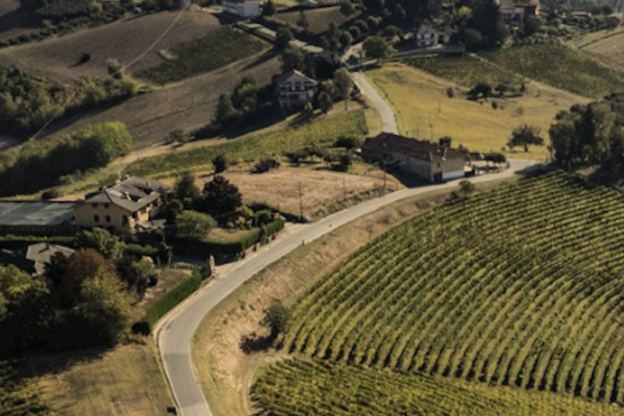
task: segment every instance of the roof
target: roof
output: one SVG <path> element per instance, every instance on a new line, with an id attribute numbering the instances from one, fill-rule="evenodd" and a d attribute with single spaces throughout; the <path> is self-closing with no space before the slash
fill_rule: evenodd
<path id="1" fill-rule="evenodd" d="M 452 159 L 465 159 L 464 153 L 460 151 L 429 142 L 401 136 L 390 133 L 382 133 L 374 138 L 367 138 L 362 148 L 362 153 L 375 154 L 384 154 L 390 152 L 394 152 L 417 159 L 434 162 Z"/>
<path id="2" fill-rule="evenodd" d="M 259 0 L 223 0 L 224 3 L 237 3 L 241 4 L 248 3 L 258 3 L 261 1 Z"/>
<path id="3" fill-rule="evenodd" d="M 69 202 L 57 202 L 39 201 L 35 202 L 21 201 L 2 201 L 0 204 L 0 226 L 55 226 L 68 225 L 73 223 L 75 203 Z"/>
<path id="4" fill-rule="evenodd" d="M 278 85 L 286 83 L 294 83 L 298 82 L 303 83 L 308 83 L 313 85 L 317 85 L 318 83 L 317 81 L 307 76 L 301 72 L 297 70 L 292 70 L 287 72 L 276 77 L 276 82 Z"/>
<path id="5" fill-rule="evenodd" d="M 429 25 L 421 25 L 416 33 L 419 34 L 434 33 L 438 33 L 438 31 L 433 27 Z"/>
<path id="6" fill-rule="evenodd" d="M 166 185 L 159 181 L 152 179 L 147 179 L 135 177 L 131 177 L 108 188 L 104 188 L 94 194 L 87 195 L 85 202 L 89 204 L 100 203 L 109 203 L 120 207 L 132 212 L 136 211 L 159 199 L 168 188 Z"/>
<path id="7" fill-rule="evenodd" d="M 34 267 L 37 275 L 43 274 L 45 271 L 45 265 L 50 263 L 51 259 L 54 255 L 61 254 L 68 258 L 76 251 L 64 246 L 45 243 L 32 244 L 26 248 L 25 259 L 34 263 L 35 263 Z"/>

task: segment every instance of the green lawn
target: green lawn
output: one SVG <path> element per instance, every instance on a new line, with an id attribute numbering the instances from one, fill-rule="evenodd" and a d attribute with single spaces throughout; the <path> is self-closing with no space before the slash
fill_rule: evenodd
<path id="1" fill-rule="evenodd" d="M 266 44 L 251 36 L 227 26 L 224 26 L 207 34 L 202 38 L 176 46 L 168 55 L 169 60 L 157 66 L 138 73 L 138 77 L 161 85 L 182 80 L 205 72 L 209 72 L 255 54 L 267 48 Z"/>
<path id="2" fill-rule="evenodd" d="M 230 161 L 249 162 L 273 155 L 280 155 L 284 152 L 298 150 L 308 146 L 328 146 L 334 143 L 337 138 L 344 135 L 364 136 L 367 132 L 366 122 L 363 110 L 356 110 L 346 113 L 322 118 L 276 131 L 234 139 L 220 145 L 209 146 L 176 153 L 152 157 L 140 160 L 127 166 L 126 170 L 128 174 L 139 176 L 157 176 L 164 177 L 188 169 L 197 170 L 210 167 L 212 158 L 220 154 L 225 154 Z"/>

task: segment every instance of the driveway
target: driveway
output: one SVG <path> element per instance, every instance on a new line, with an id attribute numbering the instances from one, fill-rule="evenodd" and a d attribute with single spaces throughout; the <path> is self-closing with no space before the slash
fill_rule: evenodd
<path id="1" fill-rule="evenodd" d="M 194 374 L 191 350 L 194 333 L 206 314 L 241 285 L 260 271 L 302 245 L 323 236 L 334 229 L 400 200 L 437 190 L 451 189 L 457 187 L 457 181 L 448 183 L 401 190 L 363 203 L 331 215 L 318 222 L 301 226 L 288 235 L 261 249 L 255 254 L 227 269 L 221 269 L 217 278 L 204 287 L 167 317 L 163 321 L 157 333 L 159 347 L 165 370 L 181 414 L 185 416 L 211 416 L 212 414 Z M 530 170 L 536 166 L 535 162 L 520 160 L 511 160 L 511 166 L 509 170 L 500 173 L 480 176 L 469 179 L 473 184 L 508 178 L 519 172 Z"/>
<path id="2" fill-rule="evenodd" d="M 365 95 L 370 99 L 380 115 L 382 120 L 382 128 L 383 132 L 399 134 L 396 118 L 394 113 L 391 107 L 362 73 L 358 71 L 356 72 L 352 72 L 352 76 L 355 83 L 362 92 Z"/>

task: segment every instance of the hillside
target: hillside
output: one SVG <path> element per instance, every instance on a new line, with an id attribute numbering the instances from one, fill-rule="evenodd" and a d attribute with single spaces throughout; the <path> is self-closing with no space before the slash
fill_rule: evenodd
<path id="1" fill-rule="evenodd" d="M 624 362 L 622 319 L 624 312 L 621 293 L 623 261 L 619 248 L 624 196 L 605 187 L 585 185 L 579 178 L 556 172 L 448 204 L 412 220 L 377 239 L 329 273 L 295 304 L 293 318 L 285 342 L 285 351 L 349 365 L 392 369 L 424 375 L 437 375 L 517 388 L 572 394 L 603 402 L 624 404 L 624 384 L 621 379 Z"/>
<path id="2" fill-rule="evenodd" d="M 39 22 L 24 10 L 20 8 L 20 4 L 19 0 L 0 0 L 0 41 L 6 40 L 30 33 L 38 29 L 39 29 Z"/>
<path id="3" fill-rule="evenodd" d="M 624 31 L 616 31 L 616 32 L 606 34 L 598 38 L 587 41 L 578 46 L 580 49 L 591 56 L 599 62 L 616 70 L 624 71 Z"/>
<path id="4" fill-rule="evenodd" d="M 126 65 L 134 63 L 128 70 L 132 73 L 136 73 L 164 62 L 160 51 L 171 49 L 177 44 L 202 37 L 208 32 L 221 27 L 218 21 L 212 14 L 190 10 L 181 14 L 177 12 L 165 12 L 119 21 L 95 28 L 82 30 L 68 35 L 36 43 L 0 50 L 0 65 L 15 65 L 23 69 L 60 80 L 75 80 L 81 77 L 107 77 L 107 61 L 113 58 Z M 78 65 L 83 52 L 92 55 L 92 60 L 84 64 Z"/>

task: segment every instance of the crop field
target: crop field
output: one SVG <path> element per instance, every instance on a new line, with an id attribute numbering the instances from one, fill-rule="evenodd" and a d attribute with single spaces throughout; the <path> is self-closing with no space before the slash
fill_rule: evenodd
<path id="1" fill-rule="evenodd" d="M 308 10 L 304 12 L 307 18 L 309 25 L 307 29 L 314 33 L 322 33 L 328 30 L 332 23 L 337 27 L 339 27 L 346 22 L 357 17 L 357 14 L 347 18 L 340 11 L 340 7 L 325 7 L 321 8 Z M 274 20 L 293 26 L 297 26 L 297 23 L 300 19 L 301 14 L 298 10 L 293 12 L 281 13 L 272 16 Z"/>
<path id="2" fill-rule="evenodd" d="M 435 375 L 520 389 L 564 393 L 606 403 L 624 404 L 624 292 L 624 256 L 621 250 L 621 241 L 624 234 L 624 195 L 606 187 L 588 185 L 576 176 L 555 172 L 449 203 L 409 221 L 370 243 L 316 283 L 294 306 L 292 320 L 284 341 L 284 350 L 334 363 L 394 370 L 428 376 Z M 394 414 L 402 409 L 398 399 Z"/>
<path id="3" fill-rule="evenodd" d="M 333 144 L 338 137 L 345 135 L 363 136 L 367 131 L 365 119 L 363 110 L 356 110 L 348 113 L 328 117 L 276 131 L 234 139 L 220 145 L 198 148 L 193 150 L 152 157 L 140 160 L 129 165 L 126 169 L 128 174 L 139 176 L 149 176 L 158 175 L 162 177 L 174 173 L 190 169 L 198 170 L 210 166 L 213 158 L 220 154 L 226 154 L 231 161 L 246 162 L 251 162 L 260 158 L 301 149 L 307 146 L 324 146 Z"/>
<path id="4" fill-rule="evenodd" d="M 287 360 L 269 367 L 260 376 L 252 392 L 253 401 L 263 410 L 257 415 L 264 416 L 288 415 L 293 416 L 345 416 L 349 415 L 392 416 L 400 415 L 421 416 L 498 416 L 503 415 L 526 416 L 580 415 L 587 416 L 618 416 L 624 414 L 624 409 L 557 394 L 542 392 L 531 392 L 502 387 L 492 387 L 460 380 L 438 377 L 428 377 L 396 372 L 372 370 L 323 362 L 312 362 L 297 360 Z"/>
<path id="5" fill-rule="evenodd" d="M 620 71 L 624 71 L 624 31 L 618 31 L 595 40 L 580 46 L 580 49 L 604 65 Z"/>
<path id="6" fill-rule="evenodd" d="M 181 16 L 176 12 L 164 12 L 116 22 L 95 28 L 82 30 L 68 35 L 39 42 L 0 50 L 0 65 L 14 65 L 29 72 L 38 73 L 59 80 L 74 80 L 84 77 L 100 78 L 108 75 L 107 68 L 107 61 L 113 58 L 126 65 L 135 62 L 128 70 L 133 74 L 163 63 L 161 51 L 170 49 L 181 43 L 200 38 L 207 33 L 220 27 L 219 21 L 212 14 L 196 11 L 185 11 Z M 83 53 L 88 53 L 93 57 L 89 62 L 79 65 L 79 60 Z"/>
<path id="7" fill-rule="evenodd" d="M 555 87 L 592 98 L 601 98 L 611 93 L 624 90 L 624 74 L 618 72 L 601 65 L 582 52 L 560 44 L 552 43 L 550 44 L 538 44 L 504 49 L 491 53 L 484 53 L 483 56 L 495 63 L 528 77 L 542 81 Z"/>
<path id="8" fill-rule="evenodd" d="M 186 78 L 205 72 L 209 72 L 260 52 L 265 49 L 269 49 L 265 43 L 247 34 L 230 27 L 222 27 L 198 39 L 177 45 L 171 49 L 172 59 L 157 66 L 138 73 L 137 76 L 157 84 L 163 84 L 180 81 Z"/>
<path id="9" fill-rule="evenodd" d="M 467 55 L 463 57 L 433 58 L 413 58 L 406 60 L 406 63 L 416 67 L 431 74 L 466 87 L 472 88 L 479 83 L 487 83 L 493 86 L 503 83 L 514 85 L 519 85 L 522 81 L 522 77 L 513 71 L 500 67 L 471 55 Z"/>
<path id="10" fill-rule="evenodd" d="M 521 98 L 493 98 L 483 103 L 467 100 L 464 94 L 465 89 L 456 84 L 404 64 L 386 64 L 382 68 L 367 72 L 369 79 L 394 108 L 401 133 L 409 136 L 435 140 L 446 135 L 452 137 L 454 146 L 463 145 L 472 151 L 486 152 L 491 151 L 500 151 L 508 142 L 512 132 L 518 125 L 527 124 L 539 126 L 543 137 L 547 140 L 548 129 L 559 111 L 570 107 L 576 103 L 586 103 L 588 99 L 544 85 L 533 83 L 528 84 L 528 92 Z M 544 160 L 548 157 L 546 147 L 532 147 L 528 153 L 520 152 L 507 154 L 513 157 Z M 451 60 L 443 60 L 437 72 L 451 73 L 456 66 Z M 453 88 L 456 93 L 455 98 L 448 98 L 447 88 Z M 441 67 L 446 61 L 453 66 L 449 69 Z M 496 110 L 491 106 L 494 101 L 498 104 Z M 498 76 L 495 71 L 491 71 L 491 77 Z"/>

